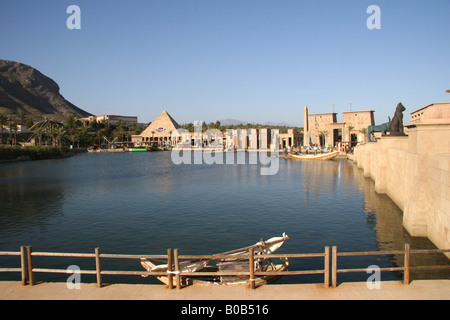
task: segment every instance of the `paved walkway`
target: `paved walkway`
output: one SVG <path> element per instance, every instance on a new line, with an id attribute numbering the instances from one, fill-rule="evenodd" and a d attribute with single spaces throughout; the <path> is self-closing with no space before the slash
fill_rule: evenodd
<path id="1" fill-rule="evenodd" d="M 184 288 L 180 290 L 170 290 L 161 285 L 135 285 L 117 284 L 109 285 L 99 289 L 95 284 L 82 284 L 80 289 L 69 290 L 65 283 L 43 283 L 32 286 L 22 286 L 20 282 L 0 282 L 0 300 L 419 300 L 450 300 L 450 280 L 419 280 L 406 285 L 396 281 L 388 282 L 381 282 L 381 289 L 368 290 L 366 283 L 344 283 L 335 288 L 325 288 L 319 284 L 279 285 L 268 285 L 252 290 L 244 286 L 237 286 L 197 285 Z"/>

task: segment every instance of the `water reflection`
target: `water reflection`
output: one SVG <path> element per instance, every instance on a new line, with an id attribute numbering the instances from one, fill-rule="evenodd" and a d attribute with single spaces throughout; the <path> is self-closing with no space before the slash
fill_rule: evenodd
<path id="1" fill-rule="evenodd" d="M 23 243 L 31 243 L 36 234 L 33 230 L 45 232 L 45 228 L 48 222 L 61 214 L 65 195 L 65 191 L 59 178 L 51 176 L 46 176 L 41 170 L 42 166 L 33 167 L 26 165 L 22 166 L 12 165 L 4 165 L 0 171 L 0 245 L 6 249 L 17 250 L 17 246 L 13 248 L 8 245 L 16 241 L 10 241 L 16 237 L 24 238 Z M 58 172 L 57 166 L 54 172 Z"/>

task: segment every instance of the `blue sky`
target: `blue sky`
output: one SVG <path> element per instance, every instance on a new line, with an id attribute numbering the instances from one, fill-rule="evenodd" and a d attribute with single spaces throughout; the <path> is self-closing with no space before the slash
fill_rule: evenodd
<path id="1" fill-rule="evenodd" d="M 406 106 L 405 122 L 409 124 L 410 112 L 434 102 L 450 101 L 450 68 L 450 1 L 382 0 L 288 0 L 94 0 L 0 0 L 0 59 L 13 60 L 33 66 L 57 82 L 64 97 L 79 107 L 94 114 L 138 115 L 140 122 L 153 121 L 165 108 L 180 124 L 200 120 L 208 122 L 229 118 L 260 123 L 271 121 L 303 126 L 303 109 L 306 104 L 311 113 L 333 112 L 333 106 L 340 122 L 344 111 L 357 110 L 374 110 L 377 125 L 384 122 L 393 114 L 398 101 Z M 79 5 L 81 12 L 81 30 L 69 30 L 66 26 L 68 5 Z M 370 5 L 378 5 L 381 10 L 381 30 L 369 30 L 365 24 L 370 15 L 365 12 Z"/>

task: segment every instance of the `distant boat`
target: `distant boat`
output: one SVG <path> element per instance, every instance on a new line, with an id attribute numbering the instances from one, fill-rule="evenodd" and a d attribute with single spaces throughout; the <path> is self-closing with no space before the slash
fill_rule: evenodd
<path id="1" fill-rule="evenodd" d="M 261 272 L 278 272 L 288 270 L 289 264 L 288 259 L 283 259 L 284 263 L 276 265 L 269 259 L 257 259 L 257 254 L 271 254 L 282 246 L 285 241 L 290 239 L 285 233 L 280 237 L 275 237 L 265 241 L 261 240 L 254 245 L 222 253 L 216 254 L 217 256 L 221 256 L 225 255 L 230 257 L 225 259 L 216 259 L 217 264 L 209 266 L 210 260 L 193 260 L 180 263 L 180 268 L 181 274 L 184 272 L 198 272 L 200 277 L 193 277 L 189 278 L 181 276 L 182 284 L 205 283 L 225 284 L 225 285 L 246 283 L 249 277 L 221 276 L 201 276 L 202 272 L 214 273 L 222 271 L 233 272 L 233 271 L 240 272 L 249 270 L 248 260 L 239 259 L 240 256 L 249 254 L 249 250 L 253 248 L 255 255 L 255 261 L 257 261 L 255 271 Z M 142 258 L 140 263 L 148 272 L 156 272 L 167 271 L 168 267 L 164 262 L 150 259 Z M 255 284 L 259 285 L 272 282 L 281 277 L 281 275 L 270 275 L 257 278 Z M 169 281 L 168 276 L 157 276 L 157 279 L 168 285 Z"/>
<path id="2" fill-rule="evenodd" d="M 136 147 L 132 148 L 127 148 L 127 151 L 130 152 L 146 152 L 149 150 L 146 148 L 141 148 L 143 147 L 139 148 Z"/>
<path id="3" fill-rule="evenodd" d="M 92 145 L 94 146 L 91 146 L 87 148 L 87 152 L 91 152 L 89 153 L 96 152 L 101 152 L 101 148 L 96 145 Z"/>
<path id="4" fill-rule="evenodd" d="M 320 154 L 289 154 L 289 159 L 298 160 L 329 160 L 335 158 L 339 155 L 340 152 L 338 151 L 334 151 L 336 152 L 332 152 Z"/>

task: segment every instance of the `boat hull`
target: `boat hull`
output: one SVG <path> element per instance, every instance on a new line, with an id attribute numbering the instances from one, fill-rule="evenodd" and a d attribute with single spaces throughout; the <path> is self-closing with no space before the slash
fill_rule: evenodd
<path id="1" fill-rule="evenodd" d="M 217 267 L 207 266 L 196 272 L 199 275 L 194 277 L 182 276 L 180 278 L 180 282 L 182 286 L 195 285 L 227 285 L 225 286 L 234 285 L 244 285 L 249 283 L 249 279 L 246 277 L 228 277 L 211 276 L 210 273 L 220 272 Z M 281 272 L 289 270 L 289 260 L 285 258 L 282 264 L 269 264 L 259 271 L 268 272 Z M 284 276 L 282 274 L 276 275 L 270 274 L 272 275 L 261 276 L 255 278 L 255 286 L 259 286 L 272 283 Z M 159 266 L 153 261 L 143 258 L 141 261 L 142 266 L 148 271 L 150 272 Z M 169 276 L 155 276 L 158 280 L 166 285 L 169 285 Z M 174 275 L 172 279 L 172 285 L 176 287 L 176 279 Z M 206 276 L 202 275 L 203 272 Z"/>
<path id="2" fill-rule="evenodd" d="M 289 155 L 289 158 L 295 160 L 328 160 L 336 158 L 339 154 L 339 151 L 335 151 L 337 152 L 334 152 L 322 154 L 312 155 L 314 154 L 295 155 L 293 154 Z"/>
<path id="3" fill-rule="evenodd" d="M 241 258 L 249 254 L 251 249 L 255 255 L 255 259 L 259 255 L 269 255 L 280 248 L 286 240 L 290 239 L 284 232 L 282 237 L 274 237 L 266 241 L 262 240 L 251 246 L 246 247 L 214 255 L 209 259 L 185 261 L 180 263 L 180 273 L 196 273 L 195 277 L 191 275 L 181 276 L 180 278 L 182 286 L 198 283 L 205 283 L 226 285 L 243 284 L 248 283 L 248 277 L 236 276 L 223 276 L 223 273 L 234 274 L 238 274 L 249 270 L 249 262 L 248 258 Z M 258 259 L 258 263 L 255 266 L 256 272 L 271 272 L 271 274 L 255 278 L 255 285 L 260 285 L 273 282 L 283 275 L 273 274 L 283 271 L 288 270 L 289 264 L 288 259 L 282 259 L 285 263 L 276 265 L 268 259 Z M 150 276 L 152 272 L 167 272 L 168 267 L 164 262 L 143 258 L 141 258 L 141 264 L 149 273 Z M 155 275 L 157 279 L 167 285 L 169 284 L 169 277 L 165 275 L 160 276 Z M 217 261 L 217 266 L 207 264 L 211 261 Z M 221 257 L 215 260 L 214 256 Z M 175 277 L 172 282 L 175 286 Z"/>

